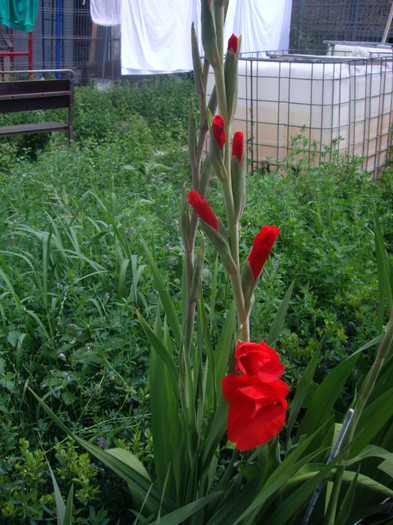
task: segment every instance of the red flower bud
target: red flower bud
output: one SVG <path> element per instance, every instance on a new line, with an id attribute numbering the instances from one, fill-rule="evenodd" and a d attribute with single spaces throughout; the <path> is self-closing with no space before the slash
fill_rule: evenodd
<path id="1" fill-rule="evenodd" d="M 223 118 L 219 115 L 215 115 L 212 125 L 212 132 L 215 140 L 220 149 L 222 149 L 225 143 L 226 138 L 225 133 L 225 122 Z"/>
<path id="2" fill-rule="evenodd" d="M 244 140 L 243 133 L 238 131 L 234 134 L 232 146 L 232 156 L 236 156 L 239 162 L 240 164 L 241 162 L 244 150 Z"/>
<path id="3" fill-rule="evenodd" d="M 254 278 L 256 281 L 260 274 L 270 252 L 275 241 L 280 231 L 280 229 L 275 226 L 263 226 L 259 234 L 254 238 L 253 247 L 249 256 L 248 259 Z"/>
<path id="4" fill-rule="evenodd" d="M 199 217 L 210 226 L 218 232 L 218 223 L 217 218 L 210 206 L 208 202 L 204 200 L 198 192 L 193 190 L 188 193 L 189 203 L 193 208 Z"/>
<path id="5" fill-rule="evenodd" d="M 228 51 L 232 50 L 236 56 L 237 53 L 238 47 L 238 37 L 235 36 L 237 35 L 232 34 L 228 41 Z"/>

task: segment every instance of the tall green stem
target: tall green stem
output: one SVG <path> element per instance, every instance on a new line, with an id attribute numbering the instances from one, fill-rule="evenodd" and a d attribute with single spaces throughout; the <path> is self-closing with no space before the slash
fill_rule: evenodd
<path id="1" fill-rule="evenodd" d="M 226 95 L 225 82 L 224 69 L 222 65 L 219 67 L 214 69 L 215 82 L 218 104 L 218 109 L 219 113 L 226 122 L 227 119 L 227 104 Z"/>

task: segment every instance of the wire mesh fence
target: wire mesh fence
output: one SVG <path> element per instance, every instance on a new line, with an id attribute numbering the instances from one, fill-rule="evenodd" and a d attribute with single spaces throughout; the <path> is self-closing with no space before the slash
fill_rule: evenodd
<path id="1" fill-rule="evenodd" d="M 324 40 L 336 40 L 381 42 L 392 4 L 390 0 L 293 0 L 291 24 L 291 34 L 290 47 L 305 52 L 325 49 Z M 390 31 L 388 36 L 393 37 Z"/>
<path id="2" fill-rule="evenodd" d="M 89 0 L 39 0 L 38 13 L 32 36 L 32 63 L 34 69 L 73 69 L 75 73 L 75 83 L 80 84 L 87 84 L 92 79 L 109 79 L 113 80 L 120 77 L 120 26 L 106 27 L 94 25 L 91 20 Z M 21 52 L 27 51 L 29 34 L 21 31 L 12 31 L 5 27 L 0 27 L 0 48 L 3 40 L 3 48 Z M 16 69 L 29 69 L 28 56 L 19 55 L 12 58 L 12 67 Z M 4 67 L 0 61 L 0 69 Z"/>
<path id="3" fill-rule="evenodd" d="M 390 47 L 390 54 L 372 57 L 291 55 L 273 54 L 269 57 L 243 56 L 239 62 L 238 104 L 235 116 L 234 128 L 243 131 L 248 140 L 249 158 L 254 168 L 263 168 L 280 162 L 289 155 L 296 157 L 296 152 L 302 150 L 301 155 L 308 154 L 317 164 L 322 160 L 330 160 L 334 151 L 362 156 L 364 160 L 364 168 L 376 176 L 389 156 L 392 119 L 393 74 L 392 69 L 392 51 Z"/>

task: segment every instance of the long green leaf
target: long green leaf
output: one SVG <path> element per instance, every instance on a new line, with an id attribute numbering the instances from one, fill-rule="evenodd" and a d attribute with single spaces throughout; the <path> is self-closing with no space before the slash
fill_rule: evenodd
<path id="1" fill-rule="evenodd" d="M 389 258 L 386 252 L 385 246 L 384 244 L 382 231 L 378 217 L 375 214 L 374 221 L 375 244 L 377 265 L 379 289 L 378 287 L 379 298 L 378 305 L 379 303 L 378 316 L 378 330 L 382 331 L 384 321 L 385 307 L 386 303 L 388 313 L 392 312 L 393 306 L 393 289 L 392 291 L 393 284 L 390 277 Z"/>
<path id="2" fill-rule="evenodd" d="M 122 461 L 123 463 L 127 464 L 136 471 L 140 473 L 144 477 L 151 483 L 151 479 L 148 473 L 143 465 L 138 458 L 127 449 L 117 448 L 113 448 L 111 449 L 107 449 L 107 453 L 108 453 Z"/>
<path id="3" fill-rule="evenodd" d="M 154 349 L 160 356 L 162 360 L 165 364 L 172 375 L 174 381 L 178 384 L 179 378 L 179 374 L 174 361 L 168 350 L 157 335 L 154 332 L 139 312 L 136 310 L 137 315 L 140 322 L 145 333 L 148 338 L 150 343 Z"/>
<path id="4" fill-rule="evenodd" d="M 174 336 L 178 350 L 181 349 L 183 342 L 183 337 L 176 310 L 159 272 L 154 260 L 147 246 L 143 240 L 141 240 L 144 251 L 151 269 L 157 290 L 159 294 L 162 305 L 170 327 Z"/>
<path id="5" fill-rule="evenodd" d="M 381 494 L 383 498 L 383 496 L 393 497 L 393 490 L 385 485 L 381 483 L 376 481 L 368 476 L 359 473 L 357 481 L 360 486 Z M 343 480 L 348 483 L 352 483 L 354 479 L 357 475 L 357 472 L 348 471 L 346 470 L 343 475 Z"/>
<path id="6" fill-rule="evenodd" d="M 277 339 L 283 326 L 288 308 L 294 285 L 294 281 L 292 281 L 278 309 L 275 317 L 272 324 L 268 335 L 266 339 L 266 345 L 273 346 Z"/>
<path id="7" fill-rule="evenodd" d="M 73 486 L 72 484 L 68 495 L 68 496 L 65 508 L 64 516 L 63 525 L 71 525 L 72 523 L 72 518 L 73 498 Z"/>
<path id="8" fill-rule="evenodd" d="M 211 461 L 224 434 L 227 424 L 228 404 L 221 394 L 214 414 L 211 420 L 207 433 L 203 449 L 202 460 L 203 470 L 209 468 Z"/>
<path id="9" fill-rule="evenodd" d="M 62 497 L 55 476 L 49 464 L 48 466 L 49 470 L 52 480 L 52 485 L 53 483 L 55 497 L 57 517 L 57 525 L 63 525 L 64 521 L 65 509 L 65 504 Z"/>
<path id="10" fill-rule="evenodd" d="M 334 414 L 334 404 L 350 374 L 356 362 L 358 355 L 353 355 L 338 365 L 329 373 L 318 387 L 307 404 L 307 411 L 300 425 L 297 436 L 306 435 L 310 435 Z"/>
<path id="11" fill-rule="evenodd" d="M 350 453 L 351 458 L 358 455 L 372 440 L 376 435 L 393 416 L 393 405 L 392 401 L 393 395 L 393 388 L 391 388 L 367 406 L 363 411 L 358 423 L 355 435 L 352 441 Z"/>
<path id="12" fill-rule="evenodd" d="M 314 354 L 311 360 L 308 364 L 304 373 L 297 387 L 295 395 L 293 400 L 290 405 L 286 431 L 287 435 L 287 441 L 289 440 L 295 421 L 296 421 L 300 411 L 310 387 L 317 366 L 319 362 L 320 357 L 321 343 L 314 353 Z"/>
<path id="13" fill-rule="evenodd" d="M 23 309 L 22 308 L 21 301 L 16 293 L 12 284 L 9 278 L 6 273 L 2 270 L 0 268 L 0 278 L 2 278 L 5 283 L 5 284 L 13 298 L 18 309 L 19 310 Z"/>
<path id="14" fill-rule="evenodd" d="M 167 367 L 161 355 L 152 345 L 150 354 L 149 369 L 151 420 L 155 466 L 158 483 L 161 491 L 166 483 L 168 496 L 177 501 L 177 492 L 181 483 L 180 479 L 183 472 L 179 463 L 185 468 L 183 460 L 181 442 L 184 434 L 181 430 L 181 422 L 179 418 L 179 383 Z M 163 338 L 164 344 L 168 338 L 165 328 L 163 333 L 159 324 L 159 315 L 158 313 L 155 328 L 156 336 Z M 165 355 L 172 359 L 168 348 Z"/>
<path id="15" fill-rule="evenodd" d="M 122 260 L 119 272 L 118 285 L 118 293 L 119 299 L 122 299 L 125 295 L 125 284 L 127 271 L 130 260 L 126 258 Z"/>
<path id="16" fill-rule="evenodd" d="M 233 344 L 235 329 L 236 309 L 233 302 L 228 312 L 217 344 L 215 350 L 216 380 L 216 391 L 217 393 L 221 391 L 221 382 L 224 376 L 227 372 L 230 359 L 233 349 Z"/>
<path id="17" fill-rule="evenodd" d="M 160 518 L 159 523 L 161 525 L 177 525 L 183 523 L 186 519 L 195 514 L 205 507 L 208 504 L 214 501 L 220 497 L 224 493 L 218 492 L 209 495 L 201 498 L 178 509 Z"/>
<path id="18" fill-rule="evenodd" d="M 393 466 L 393 453 L 379 446 L 372 444 L 368 444 L 363 448 L 359 454 L 347 460 L 345 463 L 346 466 L 350 466 L 357 463 L 366 460 L 364 459 L 377 458 L 382 459 L 389 463 Z"/>

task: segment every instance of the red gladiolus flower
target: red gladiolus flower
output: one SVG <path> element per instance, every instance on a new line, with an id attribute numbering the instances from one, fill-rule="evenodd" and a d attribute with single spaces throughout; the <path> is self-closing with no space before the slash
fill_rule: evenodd
<path id="1" fill-rule="evenodd" d="M 253 247 L 249 256 L 248 259 L 254 278 L 256 281 L 260 274 L 270 252 L 275 241 L 280 231 L 280 229 L 275 226 L 263 226 L 259 234 L 254 238 Z"/>
<path id="2" fill-rule="evenodd" d="M 251 342 L 240 342 L 237 346 L 235 356 L 237 361 L 236 370 L 244 373 L 248 375 L 255 375 L 262 381 L 270 383 L 280 379 L 284 371 L 284 367 L 281 363 L 278 355 L 274 349 L 270 347 L 262 340 L 260 344 Z"/>
<path id="3" fill-rule="evenodd" d="M 243 133 L 239 131 L 235 133 L 233 138 L 232 149 L 232 156 L 236 156 L 240 164 L 240 162 L 241 162 L 244 150 L 244 140 Z"/>
<path id="4" fill-rule="evenodd" d="M 231 50 L 233 51 L 235 55 L 236 55 L 238 48 L 238 37 L 235 36 L 237 35 L 232 34 L 228 41 L 228 51 Z"/>
<path id="5" fill-rule="evenodd" d="M 227 428 L 228 439 L 235 444 L 239 450 L 247 450 L 258 446 L 268 441 L 278 433 L 284 425 L 287 405 L 285 398 L 289 391 L 288 386 L 281 380 L 268 383 L 263 382 L 255 375 L 239 375 L 231 374 L 224 377 L 222 381 L 224 398 L 229 402 L 229 408 Z"/>
<path id="6" fill-rule="evenodd" d="M 193 190 L 188 193 L 189 203 L 201 219 L 218 232 L 218 223 L 217 218 L 210 206 L 208 202 L 203 199 L 199 193 Z"/>
<path id="7" fill-rule="evenodd" d="M 212 125 L 212 132 L 215 140 L 220 149 L 222 149 L 225 143 L 226 138 L 225 133 L 225 122 L 223 118 L 219 115 L 215 115 Z"/>
<path id="8" fill-rule="evenodd" d="M 229 374 L 222 379 L 222 389 L 224 397 L 229 403 L 229 408 L 227 428 L 228 439 L 234 443 L 239 450 L 247 450 L 267 442 L 279 432 L 284 424 L 287 405 L 285 398 L 289 392 L 289 388 L 280 378 L 284 370 L 275 351 L 262 341 L 260 344 L 249 342 L 238 343 L 235 355 L 237 362 L 236 370 L 245 373 L 239 374 Z"/>

